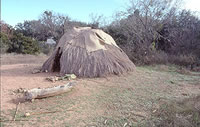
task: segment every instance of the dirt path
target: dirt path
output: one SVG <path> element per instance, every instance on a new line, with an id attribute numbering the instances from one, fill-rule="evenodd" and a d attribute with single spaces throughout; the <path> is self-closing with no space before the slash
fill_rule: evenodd
<path id="1" fill-rule="evenodd" d="M 42 65 L 34 64 L 16 64 L 12 65 L 2 65 L 1 68 L 1 76 L 2 94 L 2 101 L 1 99 L 2 105 L 2 109 L 5 110 L 15 108 L 16 104 L 16 97 L 17 97 L 14 91 L 20 88 L 28 89 L 42 87 L 40 88 L 49 87 L 53 85 L 56 85 L 56 83 L 53 84 L 45 80 L 46 77 L 53 75 L 55 75 L 56 74 L 44 73 L 36 74 L 32 74 L 32 70 L 35 68 L 37 68 Z"/>

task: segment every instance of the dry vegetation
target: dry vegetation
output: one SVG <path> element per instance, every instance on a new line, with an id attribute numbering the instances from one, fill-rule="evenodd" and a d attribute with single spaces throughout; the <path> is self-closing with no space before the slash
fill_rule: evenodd
<path id="1" fill-rule="evenodd" d="M 10 54 L 4 54 L 0 56 L 1 60 L 1 65 L 20 64 L 42 64 L 47 58 L 47 56 L 43 54 L 37 55 L 31 55 L 25 54 L 27 55 L 19 54 L 12 53 Z"/>
<path id="2" fill-rule="evenodd" d="M 16 110 L 15 107 L 18 102 L 17 97 L 19 94 L 12 92 L 20 87 L 28 89 L 36 87 L 46 87 L 64 84 L 69 81 L 61 81 L 54 83 L 46 81 L 45 78 L 50 75 L 56 75 L 56 73 L 47 74 L 49 73 L 30 74 L 32 70 L 41 66 L 41 64 L 47 57 L 42 55 L 38 56 L 24 55 L 3 55 L 1 58 L 3 64 L 1 66 L 1 76 L 3 87 L 1 120 L 6 120 L 0 124 L 3 126 L 50 126 L 69 127 L 86 126 L 111 126 L 115 127 L 130 126 L 188 126 L 198 127 L 200 123 L 200 102 L 199 98 L 200 88 L 200 73 L 188 71 L 169 65 L 170 66 L 162 65 L 137 67 L 136 71 L 119 77 L 115 76 L 105 78 L 83 79 L 77 79 L 78 85 L 71 91 L 62 95 L 48 98 L 35 100 L 34 102 L 24 102 L 19 105 L 19 107 L 15 122 L 5 121 L 13 118 Z M 36 115 L 32 115 L 29 117 L 24 117 L 25 112 L 36 113 Z M 54 113 L 40 113 L 49 111 L 58 111 Z"/>

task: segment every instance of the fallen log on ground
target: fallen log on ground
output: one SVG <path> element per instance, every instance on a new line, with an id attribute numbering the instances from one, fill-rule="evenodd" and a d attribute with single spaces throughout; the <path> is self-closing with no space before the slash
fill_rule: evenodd
<path id="1" fill-rule="evenodd" d="M 57 86 L 50 88 L 42 88 L 44 89 L 36 88 L 32 89 L 25 92 L 25 98 L 26 100 L 30 100 L 44 98 L 54 96 L 70 91 L 73 86 L 76 85 L 76 82 L 70 82 L 64 85 Z"/>

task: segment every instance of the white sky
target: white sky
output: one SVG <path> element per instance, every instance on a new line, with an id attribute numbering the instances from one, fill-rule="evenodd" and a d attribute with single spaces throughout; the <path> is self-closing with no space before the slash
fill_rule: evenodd
<path id="1" fill-rule="evenodd" d="M 192 11 L 200 11 L 200 0 L 185 0 L 185 4 L 184 8 L 189 9 Z"/>

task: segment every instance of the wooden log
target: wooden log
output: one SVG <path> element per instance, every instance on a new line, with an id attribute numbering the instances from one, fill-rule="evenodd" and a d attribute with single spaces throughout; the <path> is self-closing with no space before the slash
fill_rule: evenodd
<path id="1" fill-rule="evenodd" d="M 32 89 L 25 92 L 25 96 L 24 94 L 26 100 L 30 100 L 35 99 L 44 98 L 54 96 L 70 91 L 72 87 L 77 83 L 74 82 L 70 82 L 64 85 L 57 86 L 50 88 L 42 88 L 44 89 L 36 88 Z"/>

